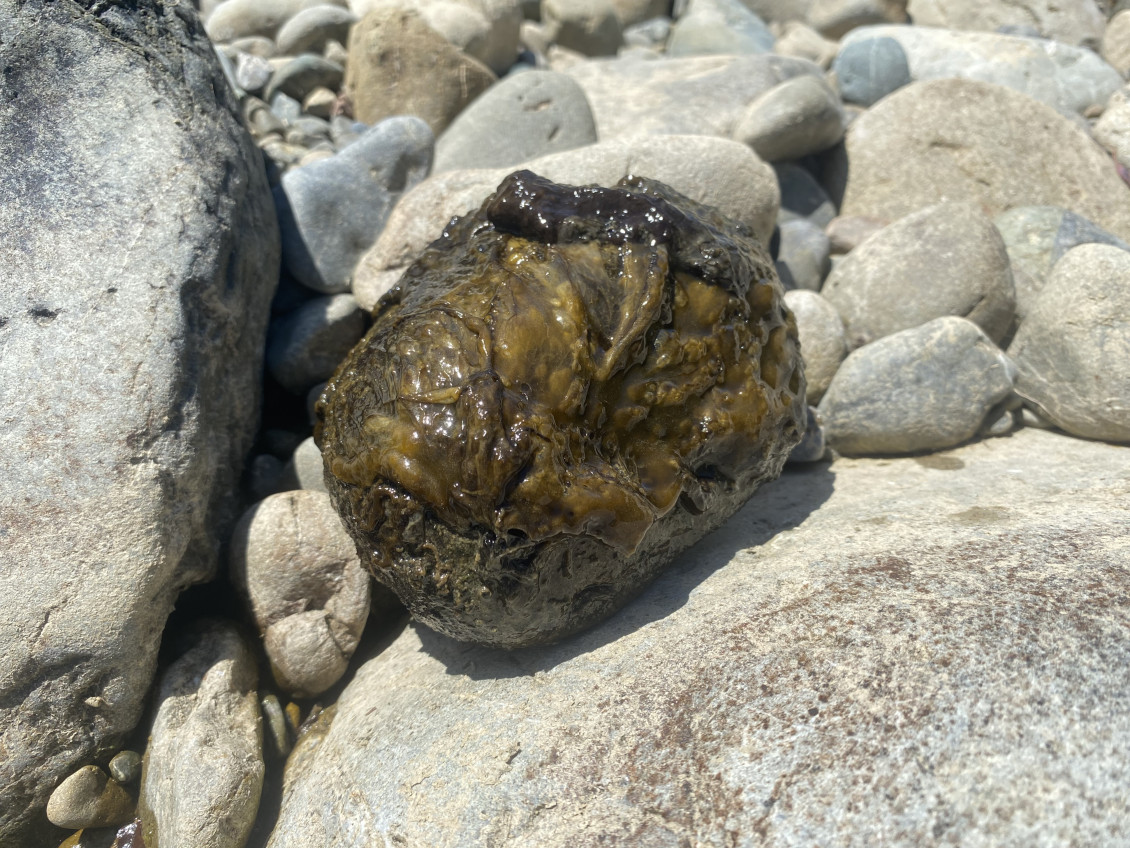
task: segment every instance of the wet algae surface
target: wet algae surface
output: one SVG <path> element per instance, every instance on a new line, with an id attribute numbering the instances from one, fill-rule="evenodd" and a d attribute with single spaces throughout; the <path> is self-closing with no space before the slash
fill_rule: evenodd
<path id="1" fill-rule="evenodd" d="M 373 327 L 342 364 L 319 401 L 316 437 L 324 455 L 327 487 L 368 568 L 424 623 L 454 638 L 506 648 L 551 642 L 605 618 L 645 586 L 678 554 L 734 513 L 762 483 L 776 477 L 804 428 L 804 377 L 795 328 L 769 255 L 745 228 L 657 182 L 628 176 L 614 188 L 559 186 L 526 171 L 510 175 L 475 214 L 455 219 L 376 307 Z"/>

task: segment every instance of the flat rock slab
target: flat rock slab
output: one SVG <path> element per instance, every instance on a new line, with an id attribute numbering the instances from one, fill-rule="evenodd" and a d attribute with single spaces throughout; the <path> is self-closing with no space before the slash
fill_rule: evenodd
<path id="1" fill-rule="evenodd" d="M 785 473 L 611 621 L 554 648 L 503 653 L 461 645 L 414 626 L 356 672 L 325 735 L 313 734 L 294 754 L 272 848 L 318 845 L 493 846 L 978 845 L 1111 844 L 1130 829 L 1130 643 L 1125 636 L 1130 581 L 1130 449 L 1030 429 L 940 454 L 893 460 L 843 460 Z"/>

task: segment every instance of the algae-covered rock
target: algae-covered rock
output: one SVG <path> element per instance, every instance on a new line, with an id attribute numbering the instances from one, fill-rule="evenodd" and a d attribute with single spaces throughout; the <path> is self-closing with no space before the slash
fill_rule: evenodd
<path id="1" fill-rule="evenodd" d="M 747 229 L 655 181 L 627 176 L 614 188 L 559 186 L 525 171 L 509 175 L 476 214 L 454 220 L 376 307 L 374 326 L 341 366 L 319 401 L 317 439 L 325 461 L 327 486 L 367 566 L 402 599 L 417 618 L 454 638 L 507 647 L 553 641 L 607 616 L 648 583 L 674 556 L 727 519 L 762 483 L 775 477 L 805 428 L 805 384 L 795 328 L 769 256 Z"/>

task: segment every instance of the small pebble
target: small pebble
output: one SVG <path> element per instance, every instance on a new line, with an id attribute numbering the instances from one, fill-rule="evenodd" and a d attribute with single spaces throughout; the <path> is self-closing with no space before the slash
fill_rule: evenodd
<path id="1" fill-rule="evenodd" d="M 305 113 L 314 117 L 328 121 L 332 118 L 334 107 L 337 101 L 337 96 L 333 90 L 323 87 L 316 87 L 307 94 L 302 105 Z"/>
<path id="2" fill-rule="evenodd" d="M 139 753 L 129 750 L 123 750 L 114 756 L 109 762 L 108 769 L 112 778 L 125 786 L 132 783 L 140 778 L 142 759 Z"/>
<path id="3" fill-rule="evenodd" d="M 786 81 L 771 89 L 751 103 L 734 132 L 734 139 L 750 146 L 763 159 L 770 162 L 798 158 L 825 150 L 840 141 L 843 136 L 845 124 L 843 109 L 838 97 L 824 81 L 813 75 L 804 74 Z"/>
<path id="4" fill-rule="evenodd" d="M 269 693 L 261 699 L 261 705 L 266 726 L 276 754 L 279 758 L 285 758 L 291 749 L 291 743 L 288 731 L 287 722 L 278 698 L 274 693 Z"/>
<path id="5" fill-rule="evenodd" d="M 773 49 L 775 38 L 762 19 L 740 0 L 690 0 L 685 11 L 675 21 L 667 42 L 667 55 L 673 57 L 725 54 L 734 55 L 767 53 Z"/>
<path id="6" fill-rule="evenodd" d="M 87 765 L 74 772 L 53 791 L 47 803 L 46 814 L 49 821 L 57 826 L 70 829 L 111 827 L 121 825 L 133 817 L 135 803 L 126 790 L 97 766 Z"/>
<path id="7" fill-rule="evenodd" d="M 301 394 L 317 383 L 330 377 L 346 354 L 364 334 L 366 327 L 366 316 L 350 293 L 319 297 L 307 302 L 291 313 L 273 322 L 269 332 L 266 358 L 268 371 L 282 386 L 292 393 Z"/>
<path id="8" fill-rule="evenodd" d="M 823 282 L 831 267 L 829 241 L 822 228 L 806 219 L 799 218 L 779 224 L 780 241 L 777 264 L 778 273 L 787 289 L 806 289 L 814 292 L 819 291 Z"/>
<path id="9" fill-rule="evenodd" d="M 837 55 L 832 67 L 836 75 L 842 97 L 845 101 L 868 107 L 885 96 L 911 82 L 911 76 L 905 51 L 895 38 L 881 37 L 852 42 L 844 47 Z"/>
<path id="10" fill-rule="evenodd" d="M 347 41 L 350 28 L 357 21 L 357 17 L 348 9 L 333 5 L 316 5 L 308 8 L 291 17 L 280 29 L 276 37 L 279 52 L 288 55 L 298 55 L 304 53 L 323 53 L 328 41 L 332 40 L 342 43 Z"/>
<path id="11" fill-rule="evenodd" d="M 622 27 L 610 0 L 541 0 L 541 20 L 545 34 L 549 42 L 586 56 L 614 56 L 622 42 Z"/>

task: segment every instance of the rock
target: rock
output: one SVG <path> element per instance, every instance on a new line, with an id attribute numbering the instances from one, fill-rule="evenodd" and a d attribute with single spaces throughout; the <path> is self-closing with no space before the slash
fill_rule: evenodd
<path id="1" fill-rule="evenodd" d="M 1065 431 L 1081 437 L 1117 442 L 1130 442 L 1130 375 L 1126 368 L 1130 347 L 1130 290 L 1126 285 L 1130 254 L 1110 245 L 1088 244 L 1071 249 L 1053 268 L 1052 273 L 1021 325 L 1008 351 L 1019 368 L 1017 391 L 1038 413 Z"/>
<path id="2" fill-rule="evenodd" d="M 550 71 L 533 70 L 502 80 L 489 89 L 459 115 L 437 141 L 434 172 L 463 168 L 481 168 L 514 165 L 539 156 L 595 143 L 597 138 L 593 117 L 584 93 L 578 84 L 567 75 Z"/>
<path id="3" fill-rule="evenodd" d="M 292 456 L 288 461 L 284 471 L 285 479 L 291 488 L 316 491 L 326 491 L 324 479 L 324 471 L 321 453 L 311 436 L 302 441 L 295 450 Z"/>
<path id="4" fill-rule="evenodd" d="M 995 341 L 1001 340 L 1012 325 L 1015 296 L 1008 254 L 998 231 L 973 203 L 942 203 L 912 213 L 871 236 L 833 268 L 820 292 L 843 317 L 849 345 L 852 349 L 901 330 L 912 328 L 938 317 L 953 315 L 969 318 Z"/>
<path id="5" fill-rule="evenodd" d="M 916 26 L 888 26 L 868 27 L 854 31 L 843 40 L 842 51 L 857 43 L 877 38 L 889 38 L 898 42 L 905 52 L 911 77 L 915 81 L 964 78 L 1007 87 L 1040 101 L 1065 114 L 1081 114 L 1092 106 L 1103 104 L 1123 83 L 1122 76 L 1089 50 L 1046 40 L 993 33 L 955 31 Z"/>
<path id="6" fill-rule="evenodd" d="M 388 117 L 406 114 L 414 115 L 426 121 L 435 135 L 441 133 L 460 111 L 493 83 L 496 77 L 485 65 L 465 54 L 425 24 L 414 11 L 378 8 L 355 24 L 351 32 L 345 89 L 352 102 L 354 117 L 370 125 Z"/>
<path id="7" fill-rule="evenodd" d="M 276 71 L 266 91 L 266 96 L 269 101 L 275 92 L 282 92 L 298 101 L 303 100 L 309 92 L 318 87 L 324 87 L 336 90 L 341 86 L 343 75 L 342 67 L 319 56 L 312 54 L 303 54 L 292 59 Z"/>
<path id="8" fill-rule="evenodd" d="M 672 0 L 612 0 L 612 6 L 617 17 L 624 29 L 657 18 L 670 16 L 672 9 Z"/>
<path id="9" fill-rule="evenodd" d="M 889 23 L 900 24 L 906 21 L 906 12 L 907 0 L 813 0 L 807 15 L 807 23 L 826 38 L 838 40 L 854 29 L 870 25 Z"/>
<path id="10" fill-rule="evenodd" d="M 217 622 L 204 622 L 189 638 L 187 647 L 165 672 L 155 693 L 156 711 L 145 756 L 139 809 L 146 846 L 206 845 L 210 848 L 243 848 L 257 813 L 264 776 L 261 718 L 255 687 L 257 683 L 256 660 L 233 626 Z"/>
<path id="11" fill-rule="evenodd" d="M 671 19 L 664 17 L 659 17 L 625 28 L 623 35 L 625 48 L 645 48 L 657 51 L 663 51 L 670 33 L 672 24 Z"/>
<path id="12" fill-rule="evenodd" d="M 346 3 L 333 0 L 225 0 L 208 18 L 205 24 L 206 33 L 215 42 L 229 42 L 246 37 L 259 36 L 273 39 L 284 24 L 304 10 L 326 4 L 345 7 Z"/>
<path id="13" fill-rule="evenodd" d="M 729 140 L 703 136 L 654 136 L 634 139 L 620 139 L 535 159 L 521 166 L 554 181 L 578 185 L 612 185 L 624 176 L 635 174 L 661 181 L 699 202 L 714 206 L 748 227 L 764 243 L 768 243 L 776 217 L 779 194 L 772 170 L 745 146 Z M 451 171 L 430 178 L 406 194 L 394 210 L 382 234 L 357 267 L 352 291 L 363 308 L 368 309 L 399 279 L 402 272 L 436 236 L 453 216 L 464 214 L 478 207 L 513 168 L 490 170 Z"/>
<path id="14" fill-rule="evenodd" d="M 488 4 L 504 14 L 486 15 L 482 7 L 473 8 L 468 3 L 441 1 L 426 4 L 421 11 L 422 17 L 429 26 L 467 54 L 480 61 L 498 75 L 504 74 L 515 62 L 518 52 L 519 31 L 522 18 L 520 11 L 515 3 L 500 3 Z"/>
<path id="15" fill-rule="evenodd" d="M 247 36 L 249 37 L 238 38 L 228 42 L 228 49 L 249 54 L 266 59 L 272 58 L 278 53 L 276 45 L 273 39 L 261 36 Z"/>
<path id="16" fill-rule="evenodd" d="M 824 150 L 838 143 L 843 138 L 845 118 L 838 96 L 817 76 L 803 75 L 786 81 L 769 90 L 750 105 L 735 129 L 734 138 L 748 145 L 762 158 L 768 161 L 795 159 Z"/>
<path id="17" fill-rule="evenodd" d="M 131 784 L 138 780 L 141 774 L 142 760 L 140 754 L 131 750 L 124 750 L 113 756 L 108 765 L 108 769 L 112 778 L 121 784 Z"/>
<path id="18" fill-rule="evenodd" d="M 780 243 L 777 264 L 777 270 L 786 289 L 794 288 L 818 291 L 830 269 L 830 246 L 828 238 L 820 227 L 805 219 L 797 219 L 779 224 Z"/>
<path id="19" fill-rule="evenodd" d="M 330 142 L 331 134 L 329 125 L 327 121 L 312 116 L 304 115 L 292 121 L 286 133 L 285 137 L 288 144 L 307 148 L 311 148 L 317 145 Z M 288 234 L 285 230 L 283 234 L 284 244 L 284 260 L 288 252 L 286 244 Z M 286 222 L 280 222 L 285 228 Z M 332 154 L 332 144 L 329 150 Z"/>
<path id="20" fill-rule="evenodd" d="M 846 459 L 787 472 L 612 620 L 558 647 L 504 653 L 453 643 L 418 625 L 408 627 L 387 650 L 361 667 L 339 700 L 331 722 L 296 750 L 270 848 L 396 843 L 447 848 L 498 841 L 537 846 L 721 844 L 770 845 L 1101 844 L 1122 829 L 1129 769 L 1130 705 L 1115 694 L 1130 690 L 1130 649 L 1122 625 L 1130 582 L 1124 566 L 1127 449 L 1024 429 L 1013 436 L 914 459 Z"/>
<path id="21" fill-rule="evenodd" d="M 239 88 L 250 94 L 256 94 L 261 93 L 270 80 L 273 73 L 273 67 L 266 59 L 247 53 L 239 53 L 235 63 L 235 73 L 236 83 Z"/>
<path id="22" fill-rule="evenodd" d="M 800 21 L 791 21 L 781 26 L 781 33 L 774 46 L 774 52 L 780 55 L 803 59 L 813 62 L 823 69 L 830 67 L 837 53 L 838 46 L 836 42 L 826 39 L 813 29 Z"/>
<path id="23" fill-rule="evenodd" d="M 965 318 L 947 316 L 885 337 L 852 352 L 841 364 L 819 405 L 818 412 L 829 446 L 844 455 L 877 455 L 935 451 L 959 444 L 975 436 L 991 409 L 1011 394 L 1016 375 L 1015 366 L 977 326 Z"/>
<path id="24" fill-rule="evenodd" d="M 423 179 L 431 164 L 433 141 L 429 128 L 417 117 L 397 117 L 384 120 L 338 154 L 286 174 L 274 194 L 281 228 L 283 259 L 289 272 L 312 290 L 328 293 L 348 291 L 357 262 L 378 236 L 400 195 Z"/>
<path id="25" fill-rule="evenodd" d="M 823 461 L 829 457 L 823 429 L 813 408 L 809 406 L 806 410 L 807 421 L 804 435 L 801 441 L 791 450 L 786 466 Z"/>
<path id="26" fill-rule="evenodd" d="M 1096 47 L 1103 35 L 1105 16 L 1099 4 L 1092 0 L 909 0 L 908 11 L 918 26 L 958 30 L 977 30 L 992 32 L 1008 26 L 1032 27 L 1038 36 L 1068 45 Z"/>
<path id="27" fill-rule="evenodd" d="M 824 229 L 828 237 L 831 255 L 835 256 L 849 253 L 885 226 L 886 222 L 870 218 L 855 216 L 839 216 L 830 221 Z"/>
<path id="28" fill-rule="evenodd" d="M 305 53 L 321 53 L 325 48 L 328 41 L 333 40 L 343 44 L 347 42 L 350 28 L 357 21 L 357 17 L 347 9 L 336 5 L 322 4 L 308 7 L 294 15 L 279 29 L 276 39 L 278 51 L 285 55 L 297 55 Z"/>
<path id="29" fill-rule="evenodd" d="M 807 383 L 806 400 L 811 407 L 819 402 L 847 353 L 847 348 L 843 322 L 835 308 L 815 291 L 795 290 L 786 292 L 785 303 L 793 313 L 796 319 L 802 354 L 805 362 L 805 374 Z"/>
<path id="30" fill-rule="evenodd" d="M 133 817 L 134 801 L 118 782 L 110 778 L 97 766 L 87 765 L 72 774 L 59 785 L 51 795 L 47 805 L 47 818 L 57 826 L 70 829 L 108 827 L 122 824 Z"/>
<path id="31" fill-rule="evenodd" d="M 838 80 L 840 92 L 845 101 L 868 107 L 887 95 L 912 82 L 906 54 L 899 42 L 889 37 L 869 38 L 859 38 L 846 44 L 836 56 L 833 67 Z"/>
<path id="32" fill-rule="evenodd" d="M 797 218 L 803 218 L 820 227 L 826 227 L 836 215 L 835 207 L 815 178 L 804 168 L 789 162 L 780 162 L 773 165 L 778 180 L 781 197 L 781 203 L 778 221 L 782 223 Z"/>
<path id="33" fill-rule="evenodd" d="M 1130 91 L 1121 88 L 1110 97 L 1102 114 L 1092 127 L 1093 138 L 1111 154 L 1123 169 L 1123 173 L 1127 173 L 1126 169 L 1130 168 Z"/>
<path id="34" fill-rule="evenodd" d="M 288 126 L 302 117 L 301 103 L 283 92 L 274 92 L 269 99 L 271 112 L 281 121 Z"/>
<path id="35" fill-rule="evenodd" d="M 237 482 L 257 425 L 263 341 L 271 294 L 278 274 L 278 238 L 260 155 L 241 125 L 237 104 L 191 7 L 139 0 L 126 13 L 115 7 L 96 13 L 77 6 L 0 4 L 6 73 L 0 84 L 0 338 L 4 372 L 0 411 L 5 449 L 0 457 L 0 582 L 5 600 L 0 618 L 0 846 L 57 845 L 57 831 L 44 832 L 47 797 L 65 776 L 113 751 L 139 721 L 166 618 L 181 588 L 212 576 L 219 547 L 234 517 Z"/>
<path id="36" fill-rule="evenodd" d="M 819 67 L 803 60 L 769 54 L 740 56 L 715 56 L 649 60 L 627 56 L 616 59 L 587 61 L 567 70 L 584 90 L 596 121 L 598 137 L 603 140 L 621 136 L 659 133 L 713 135 L 729 138 L 749 105 L 761 95 L 785 80 L 804 74 L 820 76 Z"/>
<path id="37" fill-rule="evenodd" d="M 622 42 L 622 27 L 611 0 L 541 0 L 541 19 L 548 41 L 587 56 L 601 56 L 614 55 Z"/>
<path id="38" fill-rule="evenodd" d="M 951 79 L 912 84 L 894 93 L 863 113 L 850 127 L 844 140 L 851 169 L 840 213 L 893 220 L 942 199 L 976 202 L 990 218 L 1011 207 L 1025 205 L 1056 205 L 1070 208 L 1121 238 L 1130 240 L 1130 197 L 1109 160 L 1083 130 L 1051 109 L 1009 89 L 971 80 Z"/>
<path id="39" fill-rule="evenodd" d="M 362 568 L 353 543 L 324 491 L 298 490 L 272 495 L 247 511 L 233 533 L 230 562 L 232 580 L 244 596 L 265 643 L 275 680 L 282 689 L 296 697 L 312 697 L 322 693 L 343 675 L 356 648 L 370 610 L 370 577 Z"/>
<path id="40" fill-rule="evenodd" d="M 1124 9 L 1112 17 L 1102 33 L 1101 42 L 1101 56 L 1112 67 L 1125 77 L 1130 73 L 1130 9 Z"/>
<path id="41" fill-rule="evenodd" d="M 272 325 L 267 352 L 267 366 L 272 377 L 291 393 L 302 394 L 317 382 L 328 379 L 349 350 L 365 332 L 365 314 L 351 294 L 338 294 L 315 298 L 299 307 Z"/>
<path id="42" fill-rule="evenodd" d="M 625 178 L 616 189 L 563 187 L 524 171 L 509 176 L 476 214 L 454 221 L 405 273 L 402 284 L 378 306 L 373 327 L 331 380 L 321 401 L 315 437 L 324 455 L 327 487 L 367 566 L 420 620 L 456 638 L 507 647 L 554 641 L 606 617 L 656 575 L 674 556 L 724 520 L 760 483 L 776 475 L 803 430 L 803 375 L 793 323 L 765 250 L 744 230 L 715 211 L 644 178 Z"/>
<path id="43" fill-rule="evenodd" d="M 330 89 L 323 87 L 316 87 L 304 97 L 302 105 L 303 112 L 310 115 L 328 122 L 333 116 L 333 111 L 337 101 L 337 95 Z M 332 139 L 332 127 L 329 133 Z"/>
<path id="44" fill-rule="evenodd" d="M 723 54 L 759 54 L 773 50 L 775 38 L 763 21 L 740 0 L 690 0 L 687 9 L 675 22 L 668 40 L 666 54 L 672 57 Z"/>

